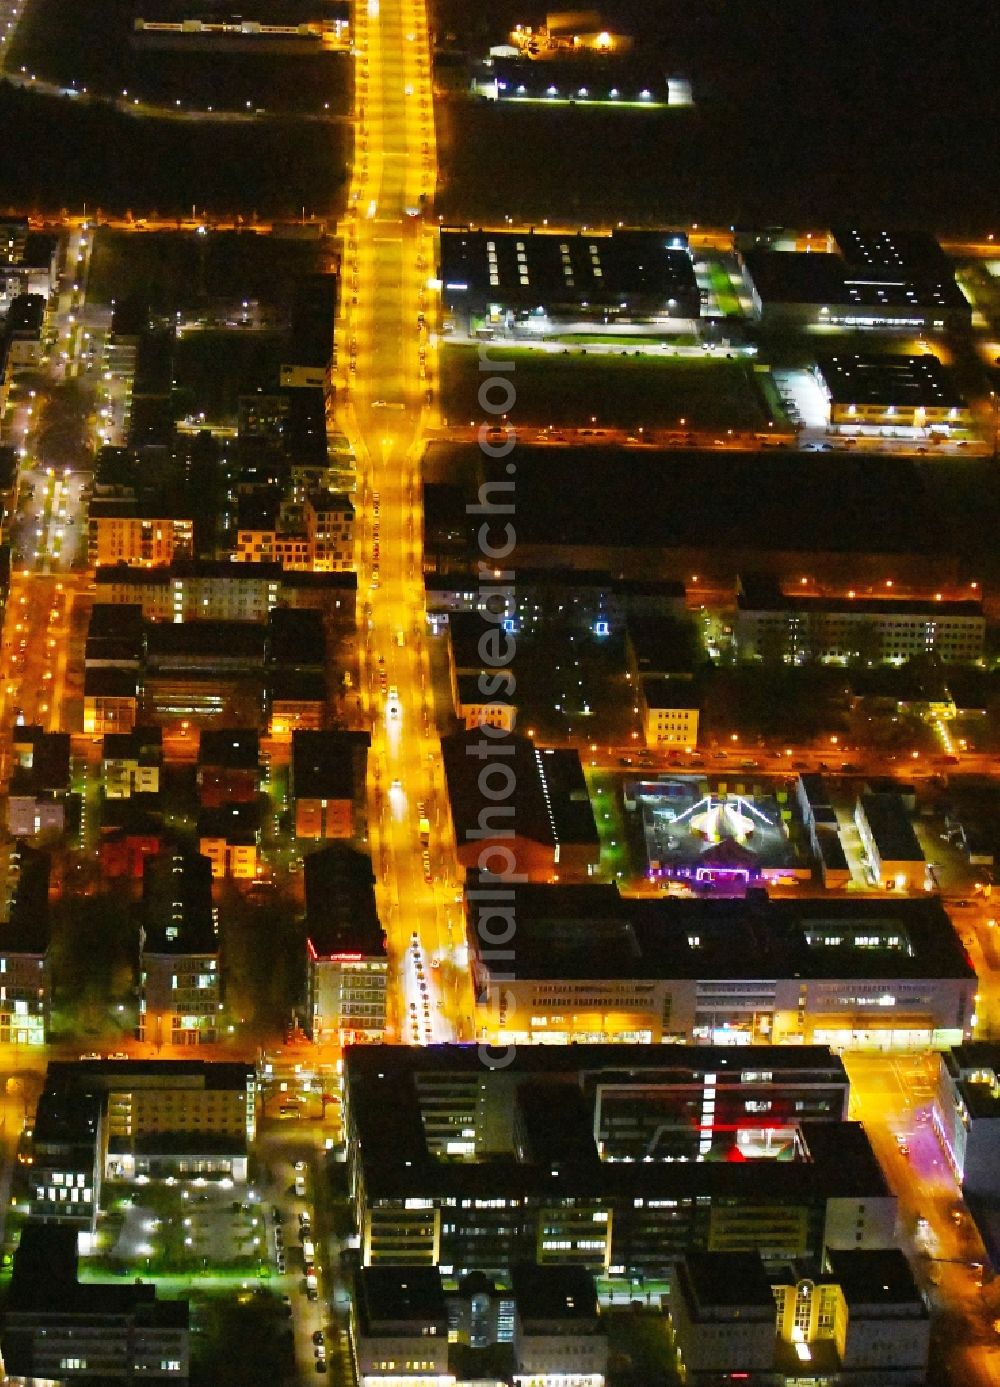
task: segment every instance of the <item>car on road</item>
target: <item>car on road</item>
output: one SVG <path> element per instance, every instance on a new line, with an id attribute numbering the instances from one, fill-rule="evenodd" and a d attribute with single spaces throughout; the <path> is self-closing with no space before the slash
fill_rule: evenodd
<path id="1" fill-rule="evenodd" d="M 324 1331 L 322 1329 L 318 1329 L 313 1332 L 312 1341 L 314 1345 L 323 1345 L 325 1341 Z"/>

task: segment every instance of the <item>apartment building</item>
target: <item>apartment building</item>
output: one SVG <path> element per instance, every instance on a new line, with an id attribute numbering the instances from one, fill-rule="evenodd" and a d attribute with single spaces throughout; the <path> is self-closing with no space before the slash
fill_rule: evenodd
<path id="1" fill-rule="evenodd" d="M 842 596 L 823 596 L 783 590 L 777 579 L 767 575 L 742 575 L 738 582 L 734 637 L 740 659 L 779 659 L 794 665 L 813 660 L 837 663 L 899 664 L 919 656 L 933 655 L 945 663 L 979 663 L 984 652 L 985 622 L 980 601 L 858 596 L 852 591 Z"/>
<path id="2" fill-rule="evenodd" d="M 144 861 L 139 963 L 140 992 L 139 1039 L 153 1044 L 178 1046 L 214 1043 L 218 1037 L 219 1012 L 222 1006 L 220 956 L 216 913 L 212 899 L 212 864 L 207 857 L 175 851 L 158 853 Z"/>
<path id="3" fill-rule="evenodd" d="M 136 499 L 102 499 L 95 496 L 89 507 L 89 563 L 91 567 L 122 564 L 144 567 L 167 566 L 177 557 L 190 556 L 193 543 L 193 519 L 147 512 Z"/>

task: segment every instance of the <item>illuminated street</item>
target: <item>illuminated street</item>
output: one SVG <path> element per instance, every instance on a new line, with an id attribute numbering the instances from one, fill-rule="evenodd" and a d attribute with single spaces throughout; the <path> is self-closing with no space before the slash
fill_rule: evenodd
<path id="1" fill-rule="evenodd" d="M 441 776 L 424 641 L 420 461 L 423 444 L 422 426 L 430 389 L 431 332 L 437 300 L 426 286 L 434 267 L 434 234 L 419 214 L 434 193 L 434 139 L 426 10 L 421 0 L 374 0 L 357 10 L 357 144 L 345 234 L 338 349 L 347 387 L 340 423 L 356 448 L 360 469 L 358 542 L 359 615 L 363 609 L 363 686 L 372 728 L 370 803 L 371 837 L 381 908 L 395 979 L 390 1031 L 400 1040 L 418 1042 L 468 1037 L 470 1024 L 463 972 L 455 967 L 460 916 L 454 867 L 443 854 L 434 826 L 439 822 Z M 418 838 L 421 804 L 432 827 L 425 858 Z"/>

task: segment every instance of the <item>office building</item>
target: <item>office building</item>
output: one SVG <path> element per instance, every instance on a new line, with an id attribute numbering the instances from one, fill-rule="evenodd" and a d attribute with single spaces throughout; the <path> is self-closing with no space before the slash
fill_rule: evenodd
<path id="1" fill-rule="evenodd" d="M 521 1263 L 513 1268 L 512 1281 L 515 1303 L 515 1327 L 513 1341 L 515 1387 L 603 1387 L 608 1365 L 608 1337 L 600 1313 L 593 1274 L 580 1266 L 555 1267 Z"/>
<path id="2" fill-rule="evenodd" d="M 222 1003 L 219 944 L 216 914 L 212 899 L 212 865 L 208 858 L 175 850 L 157 854 L 144 860 L 139 962 L 140 992 L 139 1039 L 159 1047 L 164 1044 L 180 1046 L 215 1042 Z"/>
<path id="3" fill-rule="evenodd" d="M 492 1069 L 479 1047 L 353 1047 L 345 1053 L 344 1119 L 349 1177 L 365 1265 L 434 1268 L 459 1277 L 473 1270 L 504 1277 L 522 1260 L 550 1267 L 583 1266 L 599 1277 L 660 1276 L 687 1250 L 759 1250 L 772 1259 L 818 1254 L 823 1247 L 882 1248 L 894 1243 L 896 1204 L 860 1124 L 836 1121 L 844 1101 L 843 1081 L 826 1054 L 807 1051 L 777 1062 L 796 1090 L 795 1065 L 803 1063 L 802 1111 L 781 1116 L 782 1134 L 769 1137 L 757 1094 L 775 1090 L 774 1069 L 745 1069 L 737 1051 L 699 1051 L 579 1046 L 566 1053 L 531 1045 L 487 1053 L 499 1062 Z M 715 1115 L 719 1079 L 729 1071 L 738 1076 L 724 1114 Z M 709 1134 L 713 1159 L 701 1151 L 702 1133 Z M 814 1103 L 822 1109 L 815 1120 L 806 1120 Z"/>
<path id="4" fill-rule="evenodd" d="M 911 819 L 901 795 L 892 791 L 860 794 L 856 803 L 854 819 L 864 849 L 866 866 L 873 883 L 890 890 L 920 892 L 925 890 L 928 877 L 927 862 L 914 830 Z"/>
<path id="5" fill-rule="evenodd" d="M 614 884 L 513 884 L 470 873 L 466 891 L 468 940 L 477 1000 L 476 1021 L 479 1037 L 501 1044 L 617 1041 L 626 1043 L 829 1044 L 839 1048 L 947 1048 L 971 1035 L 976 987 L 975 973 L 940 901 L 927 895 L 770 900 L 760 887 L 750 887 L 744 898 L 622 898 Z M 516 949 L 503 947 L 516 920 Z"/>
<path id="6" fill-rule="evenodd" d="M 515 870 L 539 881 L 582 878 L 592 875 L 600 863 L 600 842 L 578 751 L 537 747 L 529 738 L 510 734 L 490 738 L 490 759 L 495 757 L 507 768 L 490 791 L 508 784 L 509 794 L 487 798 L 480 787 L 484 762 L 474 754 L 481 735 L 477 729 L 441 738 L 447 809 L 459 864 L 470 869 L 481 864 L 505 871 L 505 863 L 516 862 Z"/>
<path id="7" fill-rule="evenodd" d="M 338 846 L 307 854 L 304 863 L 306 913 L 309 1029 L 313 1040 L 319 1043 L 333 1041 L 343 1044 L 383 1041 L 385 1035 L 388 970 L 385 936 L 378 914 L 375 897 L 375 881 L 370 856 Z"/>
<path id="8" fill-rule="evenodd" d="M 796 1387 L 803 1382 L 828 1384 L 832 1387 L 869 1387 L 890 1383 L 918 1387 L 926 1383 L 930 1342 L 930 1313 L 903 1253 L 897 1249 L 877 1250 L 829 1250 L 817 1264 L 767 1267 L 757 1253 L 698 1252 L 682 1258 L 672 1282 L 669 1315 L 684 1380 L 693 1387 L 712 1387 L 738 1379 L 757 1387 Z"/>
<path id="9" fill-rule="evenodd" d="M 38 1101 L 33 1132 L 33 1158 L 29 1173 L 29 1213 L 36 1219 L 67 1224 L 76 1229 L 91 1233 L 95 1230 L 104 1168 L 103 1155 L 107 1139 L 106 1117 L 98 1089 L 83 1084 L 66 1087 L 52 1083 L 47 1075 L 46 1086 Z"/>
<path id="10" fill-rule="evenodd" d="M 356 1271 L 351 1305 L 350 1332 L 355 1374 L 359 1387 L 443 1387 L 454 1387 L 455 1377 L 449 1371 L 447 1310 L 439 1273 L 432 1267 L 378 1267 L 364 1267 Z"/>
<path id="11" fill-rule="evenodd" d="M 35 1127 L 32 1214 L 82 1223 L 96 1216 L 102 1180 L 212 1177 L 246 1182 L 249 1152 L 256 1130 L 256 1074 L 252 1065 L 191 1060 L 50 1061 Z"/>
<path id="12" fill-rule="evenodd" d="M 993 1203 L 1000 1197 L 1000 1045 L 987 1041 L 969 1041 L 939 1055 L 935 1099 L 932 1111 L 934 1128 L 950 1165 L 964 1192 L 972 1200 Z"/>
<path id="13" fill-rule="evenodd" d="M 190 1337 L 188 1301 L 159 1299 L 153 1282 L 115 1283 L 80 1281 L 76 1230 L 29 1221 L 23 1228 L 15 1256 L 0 1338 L 6 1374 L 25 1382 L 148 1382 L 184 1384 L 188 1378 Z"/>
<path id="14" fill-rule="evenodd" d="M 771 575 L 747 574 L 739 577 L 733 637 L 741 660 L 779 660 L 796 665 L 816 660 L 832 663 L 901 664 L 913 658 L 931 655 L 946 663 L 977 663 L 982 660 L 985 640 L 985 621 L 981 602 L 974 600 L 926 600 L 910 597 L 858 596 L 851 590 L 842 595 L 822 595 L 787 587 Z"/>

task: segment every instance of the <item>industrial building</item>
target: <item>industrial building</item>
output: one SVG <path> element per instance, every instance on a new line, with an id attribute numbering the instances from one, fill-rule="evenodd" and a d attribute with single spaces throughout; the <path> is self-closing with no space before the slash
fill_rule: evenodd
<path id="1" fill-rule="evenodd" d="M 466 328 L 480 318 L 506 329 L 522 328 L 543 334 L 549 323 L 584 320 L 593 325 L 630 323 L 656 325 L 668 319 L 697 319 L 700 312 L 700 297 L 686 234 L 674 231 L 615 230 L 610 236 L 590 233 L 521 232 L 443 228 L 440 233 L 440 274 L 445 312 Z"/>
<path id="2" fill-rule="evenodd" d="M 849 263 L 841 254 L 750 250 L 739 253 L 754 311 L 765 327 L 878 329 L 938 333 L 967 330 L 971 323 L 971 308 L 948 266 L 930 272 L 922 266 L 892 267 Z"/>
<path id="3" fill-rule="evenodd" d="M 969 406 L 956 387 L 951 373 L 931 352 L 916 356 L 840 353 L 820 356 L 815 369 L 817 380 L 829 403 L 831 425 L 846 432 L 857 431 L 874 426 L 891 432 L 904 428 L 936 431 L 945 435 L 958 428 L 966 428 L 973 422 Z"/>

